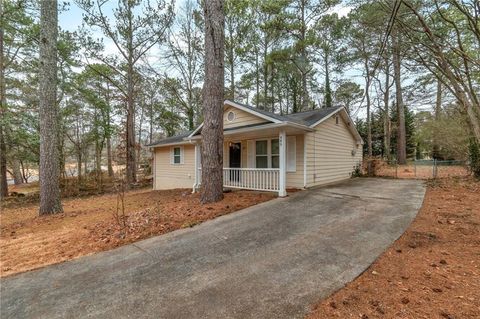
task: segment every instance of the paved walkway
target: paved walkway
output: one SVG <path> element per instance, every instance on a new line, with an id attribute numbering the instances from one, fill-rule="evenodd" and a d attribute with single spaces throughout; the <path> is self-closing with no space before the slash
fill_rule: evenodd
<path id="1" fill-rule="evenodd" d="M 425 191 L 422 182 L 413 180 L 367 179 L 361 178 L 347 181 L 337 185 L 300 192 L 286 199 L 278 199 L 204 223 L 191 229 L 185 229 L 106 252 L 11 277 L 1 280 L 1 318 L 221 318 L 302 318 L 313 304 L 353 279 L 363 271 L 408 227 L 421 205 Z"/>

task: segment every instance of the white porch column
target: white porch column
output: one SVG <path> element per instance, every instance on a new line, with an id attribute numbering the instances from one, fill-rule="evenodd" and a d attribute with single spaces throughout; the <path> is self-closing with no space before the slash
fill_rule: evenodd
<path id="1" fill-rule="evenodd" d="M 286 132 L 282 129 L 279 134 L 279 197 L 284 197 L 287 195 L 286 192 Z"/>

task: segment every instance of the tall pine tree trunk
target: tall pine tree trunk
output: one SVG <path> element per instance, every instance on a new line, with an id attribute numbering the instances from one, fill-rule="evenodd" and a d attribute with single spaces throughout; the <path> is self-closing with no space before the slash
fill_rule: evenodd
<path id="1" fill-rule="evenodd" d="M 301 91 L 302 91 L 301 96 L 301 111 L 306 111 L 308 107 L 309 99 L 307 88 L 307 64 L 306 41 L 306 31 L 307 29 L 305 13 L 307 4 L 305 0 L 300 1 L 301 9 L 301 25 L 300 36 L 301 46 L 300 44 L 301 52 L 300 54 L 301 58 L 301 63 L 303 64 L 301 68 L 301 86 L 302 84 Z"/>
<path id="2" fill-rule="evenodd" d="M 14 158 L 11 162 L 12 167 L 12 171 L 14 182 L 15 185 L 19 185 L 24 183 L 23 179 L 23 175 L 22 175 L 20 162 L 18 158 Z"/>
<path id="3" fill-rule="evenodd" d="M 145 100 L 143 97 L 143 101 L 141 109 L 140 118 L 138 122 L 138 138 L 137 143 L 138 147 L 137 152 L 137 160 L 136 158 L 137 169 L 140 169 L 141 153 L 142 150 L 141 145 L 142 140 L 141 139 L 142 134 L 143 130 L 144 112 L 145 104 Z"/>
<path id="4" fill-rule="evenodd" d="M 395 29 L 393 36 L 393 55 L 394 77 L 396 92 L 397 116 L 397 160 L 398 164 L 402 165 L 406 164 L 406 139 L 405 116 L 405 108 L 402 95 L 401 76 L 400 71 L 401 73 L 400 41 L 398 32 Z"/>
<path id="5" fill-rule="evenodd" d="M 127 110 L 126 133 L 126 176 L 127 186 L 130 187 L 136 182 L 136 167 L 135 144 L 135 136 L 134 119 L 135 113 L 134 100 L 133 71 L 134 73 L 132 61 L 129 62 L 127 78 L 128 83 Z"/>
<path id="6" fill-rule="evenodd" d="M 207 203 L 215 202 L 223 199 L 223 114 L 224 92 L 224 4 L 223 0 L 206 0 L 204 4 L 205 32 L 205 73 L 203 106 L 204 124 L 202 130 L 202 182 L 201 203 Z"/>
<path id="7" fill-rule="evenodd" d="M 326 52 L 325 55 L 324 61 L 325 67 L 325 107 L 332 107 L 332 95 L 330 83 L 330 79 L 329 62 L 328 55 Z"/>
<path id="8" fill-rule="evenodd" d="M 129 188 L 136 182 L 137 178 L 136 174 L 137 170 L 136 164 L 135 143 L 135 105 L 134 68 L 134 64 L 133 57 L 134 59 L 133 28 L 133 15 L 132 8 L 135 2 L 128 2 L 128 8 L 126 18 L 124 18 L 128 35 L 127 36 L 127 96 L 127 110 L 126 133 L 126 175 L 127 187 Z"/>
<path id="9" fill-rule="evenodd" d="M 108 107 L 106 115 L 107 119 L 107 129 L 108 131 L 106 135 L 107 158 L 107 162 L 108 176 L 113 178 L 114 174 L 112 163 L 112 153 L 111 136 L 112 132 L 111 131 L 111 118 L 110 113 L 111 109 L 110 102 L 110 86 L 107 82 L 107 96 L 106 94 L 107 101 L 107 105 Z"/>
<path id="10" fill-rule="evenodd" d="M 234 35 L 234 31 L 230 23 L 228 29 L 230 40 L 230 44 L 228 48 L 228 57 L 230 76 L 230 90 L 228 98 L 232 100 L 235 100 L 235 78 L 234 61 L 235 55 L 233 41 Z"/>
<path id="11" fill-rule="evenodd" d="M 8 196 L 8 190 L 7 173 L 6 150 L 6 145 L 3 132 L 3 126 L 4 125 L 0 124 L 0 200 Z M 2 110 L 0 115 L 3 120 L 3 114 L 4 110 L 2 105 Z"/>
<path id="12" fill-rule="evenodd" d="M 97 189 L 101 190 L 103 186 L 101 164 L 101 156 L 103 148 L 103 141 L 100 141 L 98 137 L 97 136 L 95 143 L 95 166 L 96 164 L 95 171 L 96 183 Z"/>
<path id="13" fill-rule="evenodd" d="M 82 164 L 83 162 L 82 149 L 79 147 L 78 146 L 76 155 L 77 159 L 77 179 L 78 185 L 81 185 L 82 181 Z"/>
<path id="14" fill-rule="evenodd" d="M 1 103 L 0 108 L 0 200 L 8 196 L 7 170 L 6 147 L 4 122 L 6 110 L 6 88 L 4 68 L 5 63 L 4 58 L 4 29 L 2 26 L 0 29 L 0 96 L 1 94 L 0 103 Z M 3 2 L 0 2 L 0 16 L 2 25 L 3 27 Z"/>
<path id="15" fill-rule="evenodd" d="M 57 51 L 58 17 L 57 0 L 42 0 L 40 4 L 40 30 L 39 53 L 39 81 L 40 85 L 39 92 L 40 136 L 40 165 L 39 169 L 40 177 L 40 206 L 39 211 L 40 215 L 58 213 L 63 211 L 60 199 L 59 176 L 59 163 L 57 133 L 57 88 Z"/>
<path id="16" fill-rule="evenodd" d="M 265 42 L 263 50 L 263 57 L 264 61 L 263 70 L 263 77 L 264 87 L 262 110 L 267 110 L 268 100 L 269 80 L 268 82 L 268 69 L 267 60 L 268 52 L 267 41 L 265 38 Z"/>
<path id="17" fill-rule="evenodd" d="M 111 139 L 110 135 L 107 135 L 106 141 L 107 143 L 107 161 L 108 173 L 109 177 L 113 177 L 114 175 L 113 167 L 112 162 L 112 152 Z"/>
<path id="18" fill-rule="evenodd" d="M 385 90 L 383 95 L 384 109 L 384 116 L 383 120 L 384 120 L 383 126 L 384 132 L 384 156 L 387 160 L 391 160 L 390 142 L 391 138 L 391 128 L 390 113 L 389 106 L 390 100 L 389 102 L 390 92 L 390 66 L 389 61 L 387 55 L 385 58 Z"/>
<path id="19" fill-rule="evenodd" d="M 440 155 L 439 153 L 438 136 L 439 132 L 438 131 L 438 126 L 440 118 L 441 113 L 442 97 L 442 84 L 440 80 L 437 80 L 437 84 L 436 101 L 434 113 L 436 125 L 435 126 L 433 137 L 433 145 L 432 156 L 434 159 L 438 159 Z"/>
<path id="20" fill-rule="evenodd" d="M 260 91 L 260 72 L 259 67 L 260 69 L 259 62 L 259 57 L 258 50 L 256 50 L 255 53 L 255 62 L 256 74 L 255 72 L 256 78 L 256 107 L 258 108 L 260 107 L 259 102 L 260 104 L 259 100 L 260 96 L 259 97 Z"/>
<path id="21" fill-rule="evenodd" d="M 373 153 L 372 143 L 371 116 L 371 104 L 370 91 L 369 93 L 371 82 L 371 77 L 368 58 L 365 58 L 364 63 L 365 70 L 366 74 L 365 79 L 366 83 L 365 92 L 366 97 L 367 117 L 367 139 L 368 157 L 372 157 Z M 369 169 L 369 174 L 371 173 Z"/>

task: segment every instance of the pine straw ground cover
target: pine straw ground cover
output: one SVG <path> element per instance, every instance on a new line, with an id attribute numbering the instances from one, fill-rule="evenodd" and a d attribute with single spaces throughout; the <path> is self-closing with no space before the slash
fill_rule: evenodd
<path id="1" fill-rule="evenodd" d="M 480 183 L 467 178 L 460 179 L 447 179 L 429 183 L 423 205 L 417 217 L 408 229 L 371 267 L 355 280 L 317 305 L 308 317 L 309 319 L 330 318 L 434 318 L 451 319 L 480 318 Z"/>
<path id="2" fill-rule="evenodd" d="M 32 203 L 18 204 L 14 207 L 4 207 L 0 215 L 0 277 L 34 269 L 101 251 L 107 250 L 139 240 L 169 232 L 180 228 L 191 227 L 206 220 L 230 213 L 274 198 L 275 194 L 244 191 L 226 193 L 223 201 L 214 204 L 200 205 L 198 194 L 191 194 L 189 190 L 167 190 L 163 191 L 136 190 L 124 193 L 125 218 L 122 218 L 121 209 L 117 216 L 117 193 L 72 199 L 63 200 L 64 214 L 38 217 L 38 204 Z"/>

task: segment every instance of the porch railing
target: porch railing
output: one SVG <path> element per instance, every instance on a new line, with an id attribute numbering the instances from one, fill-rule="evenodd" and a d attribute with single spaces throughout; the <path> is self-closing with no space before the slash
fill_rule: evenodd
<path id="1" fill-rule="evenodd" d="M 259 168 L 223 168 L 223 185 L 227 188 L 234 188 L 255 190 L 264 191 L 279 191 L 280 187 L 279 182 L 280 173 L 279 169 Z M 201 167 L 198 170 L 198 179 L 200 185 L 201 183 Z"/>

